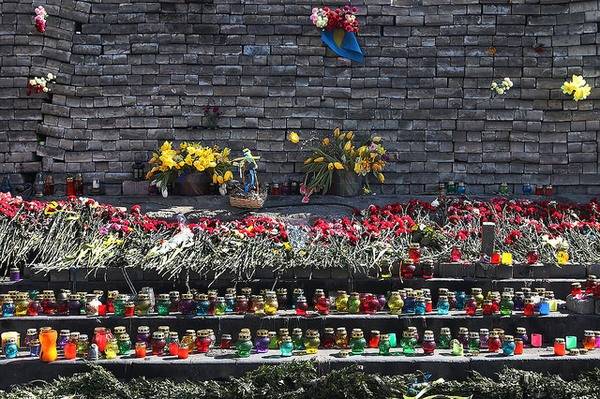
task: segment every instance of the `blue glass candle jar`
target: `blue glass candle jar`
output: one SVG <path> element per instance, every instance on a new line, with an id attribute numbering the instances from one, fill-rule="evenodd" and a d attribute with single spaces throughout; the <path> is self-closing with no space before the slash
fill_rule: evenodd
<path id="1" fill-rule="evenodd" d="M 513 307 L 514 311 L 523 311 L 525 302 L 525 296 L 523 292 L 522 291 L 518 291 L 514 293 L 513 302 Z"/>
<path id="2" fill-rule="evenodd" d="M 550 304 L 548 298 L 544 298 L 546 297 L 542 298 L 539 304 L 539 315 L 541 316 L 545 316 L 550 314 Z"/>
<path id="3" fill-rule="evenodd" d="M 234 294 L 228 293 L 224 296 L 225 302 L 225 312 L 228 313 L 232 313 L 235 311 L 236 299 Z"/>
<path id="4" fill-rule="evenodd" d="M 11 297 L 7 295 L 5 295 L 2 305 L 2 317 L 13 317 L 15 314 L 15 305 Z"/>
<path id="5" fill-rule="evenodd" d="M 414 314 L 415 312 L 416 301 L 415 297 L 415 293 L 413 291 L 409 291 L 411 292 L 408 292 L 405 300 L 404 301 L 404 305 L 402 311 L 402 313 L 407 314 Z"/>
<path id="6" fill-rule="evenodd" d="M 288 357 L 292 356 L 293 352 L 293 347 L 292 338 L 288 335 L 284 335 L 286 336 L 281 337 L 280 346 L 280 352 L 282 357 Z"/>
<path id="7" fill-rule="evenodd" d="M 426 307 L 425 300 L 423 297 L 419 297 L 415 299 L 415 309 L 414 314 L 417 315 L 424 315 L 426 312 Z"/>
<path id="8" fill-rule="evenodd" d="M 197 316 L 204 316 L 208 315 L 209 307 L 210 307 L 210 303 L 206 294 L 199 294 L 198 296 L 197 294 L 196 313 Z"/>
<path id="9" fill-rule="evenodd" d="M 456 291 L 455 295 L 456 303 L 456 309 L 459 310 L 464 310 L 464 309 L 466 302 L 467 296 L 466 298 L 466 293 L 463 291 Z"/>
<path id="10" fill-rule="evenodd" d="M 12 359 L 17 357 L 18 353 L 18 348 L 17 344 L 16 339 L 15 337 L 11 337 L 6 340 L 3 350 L 4 354 L 7 359 Z"/>
<path id="11" fill-rule="evenodd" d="M 437 313 L 440 315 L 447 315 L 449 312 L 450 305 L 447 296 L 441 296 L 438 298 L 437 307 Z"/>
<path id="12" fill-rule="evenodd" d="M 502 351 L 505 356 L 513 356 L 514 354 L 515 348 L 515 344 L 513 336 L 507 335 L 505 335 L 504 338 L 502 345 Z"/>

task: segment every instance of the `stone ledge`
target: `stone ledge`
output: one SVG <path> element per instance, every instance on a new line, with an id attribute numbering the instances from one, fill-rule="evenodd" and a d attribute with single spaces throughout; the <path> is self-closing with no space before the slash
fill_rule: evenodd
<path id="1" fill-rule="evenodd" d="M 119 378 L 130 379 L 135 377 L 204 380 L 225 379 L 232 376 L 238 377 L 249 371 L 264 365 L 275 365 L 297 360 L 312 360 L 318 364 L 318 369 L 323 373 L 360 363 L 366 372 L 391 375 L 415 372 L 419 370 L 433 373 L 433 378 L 466 379 L 472 370 L 490 377 L 505 367 L 512 367 L 524 370 L 532 370 L 557 374 L 566 379 L 574 378 L 580 373 L 600 366 L 600 351 L 595 351 L 584 355 L 555 357 L 549 349 L 535 349 L 527 348 L 523 355 L 508 357 L 498 354 L 483 353 L 472 357 L 455 357 L 450 355 L 448 350 L 442 350 L 431 356 L 424 356 L 419 348 L 416 355 L 410 357 L 402 356 L 379 356 L 376 349 L 368 349 L 362 356 L 337 357 L 339 350 L 321 350 L 315 355 L 293 356 L 289 358 L 281 358 L 278 351 L 270 351 L 265 354 L 254 354 L 247 358 L 237 358 L 232 351 L 213 350 L 207 355 L 195 354 L 182 361 L 171 356 L 158 357 L 150 356 L 144 359 L 126 358 L 111 360 L 100 360 L 93 363 L 103 366 L 112 372 Z M 0 388 L 4 389 L 11 385 L 27 382 L 31 380 L 48 380 L 88 370 L 88 363 L 81 360 L 60 360 L 50 363 L 43 363 L 36 358 L 0 359 L 0 364 L 4 370 L 0 377 Z M 401 351 L 396 348 L 392 351 Z"/>

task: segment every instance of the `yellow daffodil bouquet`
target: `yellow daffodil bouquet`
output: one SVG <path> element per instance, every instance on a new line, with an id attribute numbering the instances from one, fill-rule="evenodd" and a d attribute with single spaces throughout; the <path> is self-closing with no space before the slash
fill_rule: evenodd
<path id="1" fill-rule="evenodd" d="M 581 75 L 572 75 L 572 79 L 569 81 L 565 81 L 561 87 L 564 94 L 568 95 L 572 95 L 574 101 L 578 101 L 586 99 L 591 93 L 591 87 L 589 86 Z"/>
<path id="2" fill-rule="evenodd" d="M 337 127 L 333 132 L 333 137 L 325 136 L 317 145 L 310 148 L 311 155 L 304 160 L 304 167 L 305 177 L 303 191 L 305 197 L 304 202 L 308 202 L 308 197 L 314 192 L 321 192 L 325 194 L 329 191 L 334 180 L 334 173 L 353 174 L 360 176 L 374 175 L 380 183 L 384 182 L 385 178 L 382 172 L 386 162 L 386 151 L 381 142 L 381 137 L 376 136 L 365 140 L 360 141 L 352 131 L 343 132 Z M 288 136 L 289 141 L 296 144 L 301 141 L 298 133 L 292 132 Z M 307 142 L 318 141 L 313 138 Z M 365 183 L 368 191 L 368 179 Z"/>
<path id="3" fill-rule="evenodd" d="M 152 157 L 149 162 L 152 167 L 146 176 L 146 180 L 150 180 L 160 189 L 166 189 L 181 174 L 194 172 L 207 173 L 212 177 L 212 181 L 217 184 L 222 184 L 233 179 L 232 166 L 229 156 L 230 152 L 229 148 L 221 149 L 217 146 L 210 147 L 201 145 L 200 143 L 181 143 L 178 148 L 173 148 L 173 144 L 169 141 L 165 141 L 158 150 L 154 152 Z"/>

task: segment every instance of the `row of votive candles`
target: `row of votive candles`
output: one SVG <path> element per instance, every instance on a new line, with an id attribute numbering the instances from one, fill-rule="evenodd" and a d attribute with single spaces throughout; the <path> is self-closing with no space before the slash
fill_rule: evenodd
<path id="1" fill-rule="evenodd" d="M 278 332 L 261 329 L 256 332 L 254 342 L 249 329 L 241 329 L 235 342 L 230 334 L 223 334 L 218 345 L 213 329 L 187 330 L 181 338 L 167 326 L 162 326 L 151 334 L 148 326 L 139 326 L 133 340 L 124 327 L 115 327 L 113 332 L 105 327 L 97 327 L 91 339 L 85 334 L 64 330 L 58 331 L 48 328 L 28 329 L 23 347 L 28 349 L 30 356 L 38 356 L 45 361 L 55 361 L 59 355 L 65 359 L 85 358 L 94 360 L 102 356 L 108 359 L 130 355 L 133 349 L 136 357 L 145 357 L 148 351 L 155 356 L 171 355 L 186 359 L 191 352 L 206 353 L 212 348 L 235 349 L 239 357 L 246 357 L 253 353 L 264 353 L 270 350 L 280 350 L 282 356 L 291 356 L 293 352 L 313 354 L 319 349 L 340 349 L 343 353 L 362 354 L 367 347 L 378 349 L 380 355 L 389 355 L 391 348 L 400 347 L 405 355 L 415 354 L 419 342 L 424 355 L 433 355 L 436 349 L 451 349 L 452 355 L 474 354 L 484 351 L 492 353 L 502 351 L 505 355 L 522 354 L 525 347 L 541 348 L 543 344 L 543 335 L 534 333 L 529 336 L 525 328 L 519 326 L 513 335 L 506 335 L 503 329 L 471 331 L 464 327 L 460 328 L 456 337 L 452 337 L 450 329 L 445 327 L 441 329 L 437 341 L 432 330 L 426 330 L 421 338 L 415 326 L 404 330 L 399 340 L 394 332 L 382 334 L 376 330 L 372 330 L 367 340 L 361 329 L 353 329 L 349 337 L 346 328 L 325 328 L 322 338 L 318 330 L 305 330 L 294 328 L 291 333 L 288 328 L 281 328 Z M 20 336 L 17 332 L 4 332 L 2 336 L 2 348 L 6 358 L 16 358 L 19 352 Z M 564 338 L 555 338 L 554 353 L 559 356 L 578 350 L 576 336 L 568 336 Z M 589 351 L 600 347 L 600 331 L 585 330 L 582 349 Z"/>
<path id="2" fill-rule="evenodd" d="M 386 311 L 392 314 L 424 314 L 434 312 L 430 289 L 425 288 L 417 290 L 408 288 L 379 295 L 365 293 L 338 291 L 336 295 L 327 297 L 323 289 L 315 289 L 310 306 L 302 289 L 296 288 L 290 298 L 285 288 L 274 291 L 263 290 L 260 295 L 253 295 L 251 288 L 243 288 L 239 294 L 235 288 L 229 288 L 223 297 L 216 290 L 205 293 L 187 293 L 181 294 L 177 291 L 158 295 L 156 300 L 152 289 L 146 288 L 134 297 L 117 291 L 101 291 L 72 293 L 63 289 L 56 297 L 53 291 L 43 291 L 41 295 L 12 291 L 0 297 L 2 317 L 48 315 L 83 315 L 94 316 L 110 314 L 127 317 L 152 314 L 165 315 L 176 313 L 201 316 L 233 313 L 242 314 L 251 313 L 273 315 L 279 310 L 294 309 L 297 315 L 306 315 L 311 307 L 318 314 L 327 315 L 333 310 L 341 313 L 368 314 Z M 445 288 L 439 288 L 435 313 L 447 314 L 452 310 L 465 310 L 468 315 L 482 314 L 486 315 L 497 314 L 510 315 L 514 311 L 523 311 L 526 316 L 545 315 L 558 310 L 559 301 L 554 298 L 554 293 L 541 288 L 533 290 L 525 287 L 515 293 L 511 288 L 505 288 L 503 292 L 489 292 L 485 297 L 481 288 L 473 288 L 470 297 L 463 291 L 452 292 Z"/>

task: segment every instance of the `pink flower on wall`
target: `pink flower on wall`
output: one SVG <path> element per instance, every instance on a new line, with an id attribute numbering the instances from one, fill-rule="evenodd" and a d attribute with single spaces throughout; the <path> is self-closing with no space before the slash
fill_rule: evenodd
<path id="1" fill-rule="evenodd" d="M 46 19 L 48 14 L 43 6 L 39 6 L 35 8 L 35 13 L 36 15 L 34 19 L 36 28 L 40 33 L 44 33 L 46 29 Z"/>

